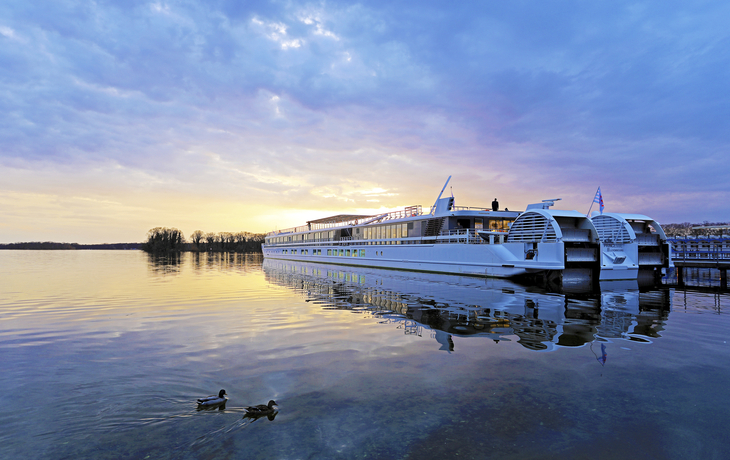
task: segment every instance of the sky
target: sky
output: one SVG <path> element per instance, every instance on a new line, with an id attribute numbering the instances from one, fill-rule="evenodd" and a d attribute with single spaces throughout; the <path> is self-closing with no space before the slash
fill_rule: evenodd
<path id="1" fill-rule="evenodd" d="M 149 228 L 176 227 L 187 236 L 194 232 L 265 232 L 304 224 L 308 220 L 344 213 L 368 214 L 413 205 L 431 206 L 447 179 L 458 206 L 488 206 L 496 196 L 502 206 L 516 211 L 542 199 L 563 198 L 555 208 L 587 212 L 600 185 L 606 212 L 644 213 L 661 223 L 730 222 L 730 3 L 723 1 L 406 1 L 72 0 L 37 1 L 7 0 L 0 2 L 0 243 L 39 241 L 94 243 L 143 241 Z"/>

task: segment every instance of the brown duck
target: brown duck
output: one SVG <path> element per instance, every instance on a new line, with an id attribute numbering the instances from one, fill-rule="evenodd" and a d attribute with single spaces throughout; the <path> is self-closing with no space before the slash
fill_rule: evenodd
<path id="1" fill-rule="evenodd" d="M 278 404 L 274 400 L 270 400 L 267 405 L 263 405 L 249 406 L 244 408 L 247 416 L 256 417 L 264 416 L 273 414 L 277 410 L 273 408 Z"/>

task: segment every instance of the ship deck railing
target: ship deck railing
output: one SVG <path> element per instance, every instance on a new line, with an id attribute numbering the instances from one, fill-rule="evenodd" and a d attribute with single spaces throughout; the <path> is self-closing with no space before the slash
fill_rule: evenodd
<path id="1" fill-rule="evenodd" d="M 402 210 L 386 213 L 377 218 L 370 221 L 367 223 L 379 223 L 383 221 L 401 219 L 412 217 L 417 217 L 423 215 L 422 209 L 422 205 L 416 205 L 407 207 Z"/>
<path id="2" fill-rule="evenodd" d="M 451 210 L 454 211 L 492 211 L 494 210 L 490 207 L 478 206 L 477 207 L 471 206 L 452 206 Z"/>
<path id="3" fill-rule="evenodd" d="M 267 247 L 284 247 L 291 248 L 319 246 L 390 245 L 445 244 L 504 244 L 507 235 L 507 231 L 487 231 L 480 229 L 455 229 L 442 231 L 439 235 L 429 236 L 389 238 L 370 239 L 350 237 L 332 238 L 316 238 L 305 240 L 268 244 Z"/>
<path id="4" fill-rule="evenodd" d="M 485 212 L 483 211 L 493 212 L 493 209 L 491 207 L 477 206 L 452 206 L 449 211 L 478 211 Z M 435 210 L 435 206 L 431 206 L 428 214 L 434 215 Z"/>

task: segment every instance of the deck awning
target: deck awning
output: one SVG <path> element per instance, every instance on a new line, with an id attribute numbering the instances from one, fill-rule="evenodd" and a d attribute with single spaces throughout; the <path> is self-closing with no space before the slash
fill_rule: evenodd
<path id="1" fill-rule="evenodd" d="M 354 215 L 343 214 L 310 221 L 306 223 L 311 224 L 333 224 L 347 222 L 351 221 L 364 219 L 369 218 L 374 216 L 370 215 Z"/>

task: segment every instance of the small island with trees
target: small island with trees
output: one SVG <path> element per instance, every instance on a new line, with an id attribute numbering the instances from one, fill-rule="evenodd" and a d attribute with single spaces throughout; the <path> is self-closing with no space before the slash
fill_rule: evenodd
<path id="1" fill-rule="evenodd" d="M 159 254 L 188 251 L 193 252 L 220 252 L 251 253 L 262 252 L 262 245 L 266 235 L 247 232 L 232 232 L 206 233 L 198 229 L 192 233 L 188 242 L 182 232 L 176 228 L 156 227 L 148 231 L 147 238 L 140 248 L 145 252 Z"/>

